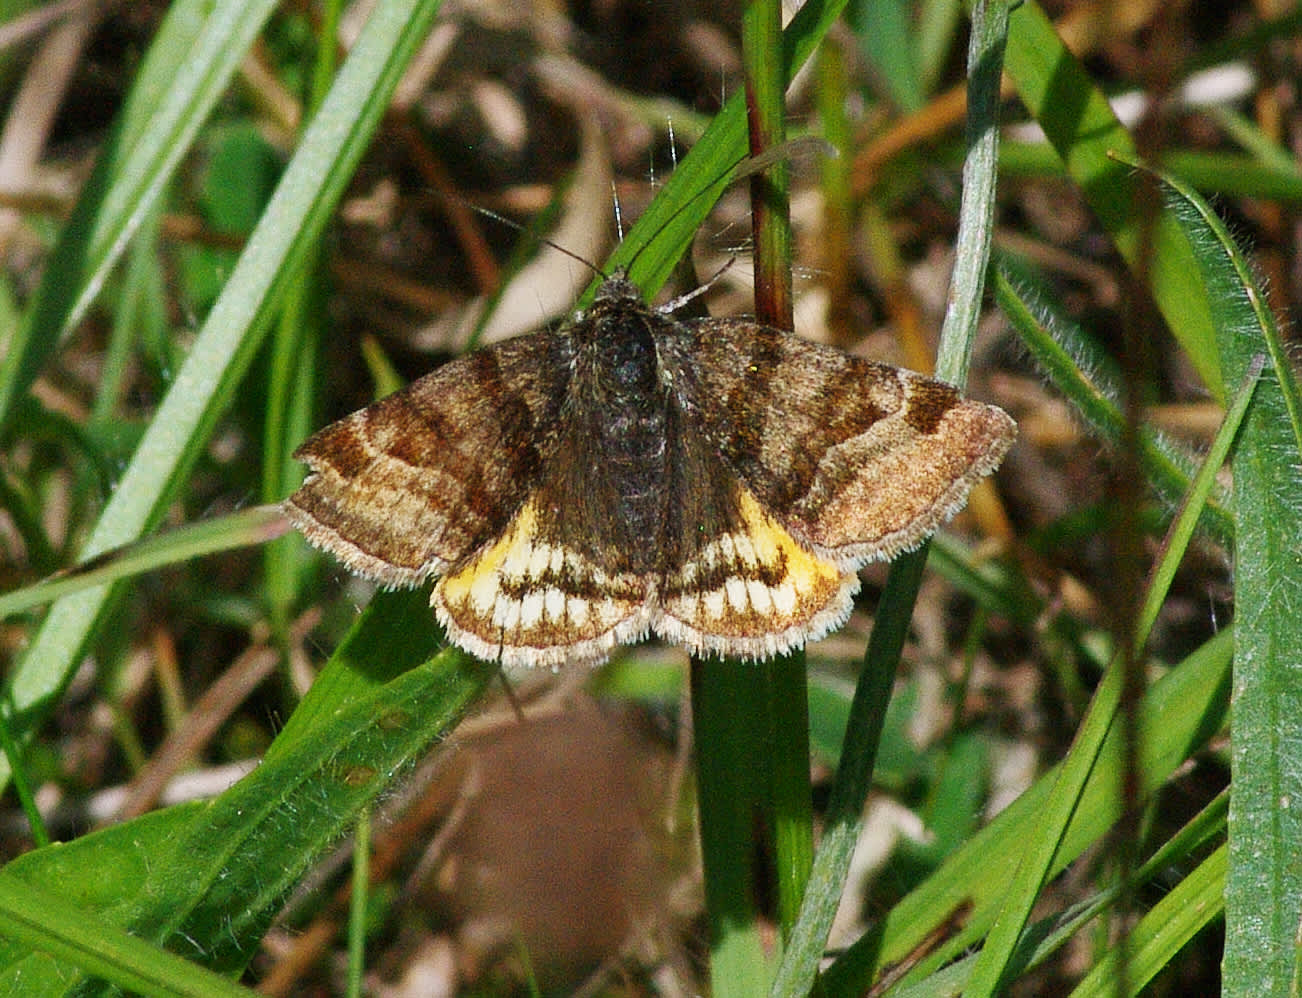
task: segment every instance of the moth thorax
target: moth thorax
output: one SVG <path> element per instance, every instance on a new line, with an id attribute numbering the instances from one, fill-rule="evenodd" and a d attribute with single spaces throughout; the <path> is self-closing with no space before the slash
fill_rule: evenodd
<path id="1" fill-rule="evenodd" d="M 631 404 L 635 406 L 651 400 L 659 387 L 658 358 L 655 340 L 643 314 L 621 314 L 603 318 L 599 324 L 595 344 L 596 386 L 598 393 L 618 404 Z"/>

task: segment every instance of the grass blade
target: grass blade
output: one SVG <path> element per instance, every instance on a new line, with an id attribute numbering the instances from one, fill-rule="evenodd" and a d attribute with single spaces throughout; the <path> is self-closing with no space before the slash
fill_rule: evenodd
<path id="1" fill-rule="evenodd" d="M 1227 230 L 1202 199 L 1182 184 L 1165 177 L 1173 206 L 1194 234 L 1199 264 L 1218 323 L 1221 366 L 1229 377 L 1243 377 L 1264 353 L 1271 360 L 1246 415 L 1233 461 L 1234 485 L 1236 588 L 1235 696 L 1231 743 L 1232 780 L 1223 983 L 1226 994 L 1285 993 L 1296 988 L 1298 976 L 1296 936 L 1302 901 L 1302 872 L 1296 861 L 1297 842 L 1302 841 L 1302 818 L 1294 804 L 1302 787 L 1302 691 L 1296 681 L 1297 650 L 1302 646 L 1302 605 L 1297 586 L 1302 570 L 1297 538 L 1302 534 L 1302 411 L 1299 389 L 1264 298 Z"/>
<path id="2" fill-rule="evenodd" d="M 239 64 L 277 4 L 272 0 L 237 0 L 215 5 L 205 0 L 184 0 L 173 5 L 149 52 L 110 137 L 45 268 L 43 278 L 0 367 L 0 427 L 6 424 L 14 406 L 69 330 L 82 319 L 131 237 L 152 209 L 215 103 L 226 91 Z"/>
<path id="3" fill-rule="evenodd" d="M 871 785 L 873 767 L 889 697 L 927 557 L 926 545 L 895 560 L 881 600 L 854 700 L 827 815 L 827 822 L 796 927 L 770 993 L 774 997 L 808 993 L 813 985 L 859 835 L 864 803 Z M 998 68 L 1008 23 L 1007 10 L 1001 0 L 978 4 L 969 56 L 973 89 L 972 156 L 966 167 L 960 241 L 977 260 L 970 269 L 957 270 L 941 343 L 939 375 L 960 383 L 966 371 L 982 295 L 989 251 L 996 175 Z"/>
<path id="4" fill-rule="evenodd" d="M 261 544 L 282 534 L 288 526 L 278 506 L 259 506 L 226 516 L 210 518 L 170 530 L 105 553 L 38 583 L 0 596 L 0 619 L 4 618 L 84 590 L 105 585 L 194 558 L 243 546 Z"/>
<path id="5" fill-rule="evenodd" d="M 87 559 L 134 540 L 152 528 L 183 483 L 250 362 L 280 296 L 319 237 L 384 110 L 403 67 L 437 11 L 437 0 L 384 0 L 376 8 L 291 163 L 228 282 L 97 523 L 83 554 Z M 15 738 L 21 741 L 47 714 L 93 639 L 111 601 L 112 587 L 98 586 L 55 602 L 10 680 L 7 702 Z M 0 759 L 0 786 L 9 780 L 10 761 Z"/>

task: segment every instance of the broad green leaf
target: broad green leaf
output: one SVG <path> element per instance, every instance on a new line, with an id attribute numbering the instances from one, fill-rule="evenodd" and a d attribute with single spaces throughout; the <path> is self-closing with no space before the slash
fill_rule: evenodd
<path id="1" fill-rule="evenodd" d="M 1299 981 L 1297 934 L 1302 902 L 1302 869 L 1296 859 L 1302 837 L 1302 813 L 1296 805 L 1302 797 L 1302 683 L 1298 682 L 1298 649 L 1302 647 L 1302 547 L 1302 398 L 1273 318 L 1247 264 L 1222 223 L 1195 192 L 1168 179 L 1171 202 L 1194 236 L 1200 270 L 1217 324 L 1221 366 L 1228 378 L 1240 378 L 1264 357 L 1269 361 L 1241 430 L 1233 462 L 1234 482 L 1236 605 L 1234 694 L 1231 733 L 1232 796 L 1230 809 L 1224 982 L 1225 994 L 1287 994 Z"/>
<path id="2" fill-rule="evenodd" d="M 3 883 L 41 885 L 80 907 L 84 917 L 105 921 L 219 971 L 241 969 L 287 896 L 310 866 L 349 830 L 358 813 L 451 730 L 497 672 L 450 649 L 430 658 L 443 642 L 433 619 L 424 630 L 403 632 L 394 625 L 428 603 L 421 590 L 377 596 L 371 612 L 358 622 L 257 769 L 210 803 L 176 806 L 74 841 L 29 853 L 0 870 Z M 33 980 L 68 982 L 80 966 L 74 951 L 57 964 L 24 946 L 12 943 L 0 949 L 0 993 L 22 984 L 24 994 L 54 993 L 32 987 Z M 110 951 L 107 957 L 131 966 L 132 953 Z M 101 953 L 86 965 L 102 971 Z M 7 934 L 0 910 L 0 936 Z"/>

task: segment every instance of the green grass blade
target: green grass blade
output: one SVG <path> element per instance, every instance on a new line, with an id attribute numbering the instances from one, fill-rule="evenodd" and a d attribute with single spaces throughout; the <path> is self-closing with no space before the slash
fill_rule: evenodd
<path id="1" fill-rule="evenodd" d="M 799 917 L 770 993 L 774 997 L 808 993 L 813 985 L 858 838 L 886 708 L 927 556 L 925 547 L 894 562 L 878 609 L 867 655 L 854 698 L 824 830 Z M 951 302 L 942 335 L 938 374 L 960 384 L 964 378 L 982 296 L 990 243 L 997 160 L 997 101 L 1000 56 L 1007 29 L 1007 9 L 1001 0 L 978 5 L 969 55 L 972 89 L 971 160 L 965 167 L 960 243 L 975 262 L 955 272 Z"/>
<path id="2" fill-rule="evenodd" d="M 1254 395 L 1264 364 L 1264 357 L 1257 357 L 1250 367 L 1190 487 L 1189 493 L 1164 541 L 1164 551 L 1157 564 L 1136 621 L 1136 633 L 1146 640 L 1157 620 L 1165 595 L 1171 589 L 1179 559 L 1166 556 L 1166 551 L 1184 552 L 1192 538 L 1201 511 L 1215 485 L 1215 479 L 1229 454 Z"/>
<path id="3" fill-rule="evenodd" d="M 963 990 L 965 996 L 989 996 L 998 993 L 1008 977 L 1032 908 L 1051 872 L 1053 862 L 1083 796 L 1119 707 L 1124 686 L 1123 658 L 1119 657 L 1113 661 L 1096 689 L 1088 711 L 1072 742 L 1071 747 L 1048 794 L 1037 831 L 1023 842 L 1023 855 L 1009 884 L 1006 896 Z"/>
<path id="4" fill-rule="evenodd" d="M 1197 931 L 1219 918 L 1222 911 L 1223 867 L 1217 880 L 1215 858 L 1209 863 L 1203 863 L 1138 924 L 1130 940 L 1133 944 L 1130 967 L 1136 984 L 1127 994 L 1137 991 L 1142 983 L 1169 963 L 1170 957 Z M 1033 947 L 1026 944 L 1025 966 L 1032 969 L 1056 953 L 1118 899 L 1121 889 L 1116 883 L 1063 913 L 1044 918 L 1032 926 L 1027 943 L 1038 940 Z M 1159 876 L 1174 863 L 1187 864 L 1190 854 L 1223 835 L 1229 794 L 1222 794 L 1146 861 L 1136 878 L 1144 882 Z M 950 963 L 920 981 L 904 985 L 889 993 L 900 998 L 947 998 L 961 991 L 977 959 L 975 954 Z M 1100 962 L 1101 969 L 1086 976 L 1092 982 L 1090 994 L 1116 995 L 1117 957 L 1109 952 Z M 1172 909 L 1167 902 L 1180 898 L 1180 906 Z"/>
<path id="5" fill-rule="evenodd" d="M 923 105 L 924 98 L 917 38 L 914 27 L 915 5 L 905 0 L 873 0 L 855 4 L 850 17 L 863 54 L 876 70 L 876 76 L 892 101 L 905 113 L 917 112 Z"/>
<path id="6" fill-rule="evenodd" d="M 756 826 L 768 800 L 767 759 L 756 756 L 755 718 L 765 716 L 763 690 L 751 674 L 754 665 L 713 658 L 694 661 L 691 673 L 693 740 L 696 746 L 700 833 L 706 906 L 710 922 L 710 977 L 714 993 L 723 997 L 764 995 L 769 987 L 770 971 L 764 950 L 758 909 L 765 872 L 759 864 L 764 851 L 756 840 Z"/>
<path id="7" fill-rule="evenodd" d="M 437 0 L 385 0 L 377 6 L 287 170 L 255 232 L 96 525 L 84 553 L 89 558 L 136 539 L 155 525 L 200 453 L 253 356 L 280 295 L 316 243 L 384 111 L 403 66 L 422 39 L 438 7 Z M 90 644 L 109 604 L 113 588 L 100 586 L 55 602 L 10 680 L 7 700 L 16 738 L 23 739 L 47 714 Z M 0 786 L 9 779 L 9 761 L 0 759 Z"/>
<path id="8" fill-rule="evenodd" d="M 1240 153 L 1181 149 L 1164 150 L 1162 161 L 1164 168 L 1188 182 L 1199 191 L 1232 197 L 1252 197 L 1295 205 L 1302 201 L 1302 176 L 1294 163 L 1287 170 Z M 1063 172 L 1062 162 L 1052 147 L 1037 143 L 1005 141 L 1001 154 L 1001 170 L 1005 177 L 1056 175 Z"/>
<path id="9" fill-rule="evenodd" d="M 1029 790 L 949 857 L 938 871 L 896 905 L 872 931 L 838 958 L 824 975 L 825 994 L 832 998 L 861 994 L 871 986 L 877 969 L 907 959 L 919 947 L 928 946 L 928 956 L 917 966 L 916 976 L 924 976 L 976 944 L 987 933 L 1029 842 L 1043 830 L 1043 816 L 1051 788 L 1062 765 L 1045 773 Z M 1215 636 L 1153 685 L 1145 696 L 1138 715 L 1142 733 L 1141 797 L 1155 792 L 1179 765 L 1221 729 L 1227 709 L 1233 641 L 1232 629 Z M 1114 729 L 1105 740 L 1097 764 L 1054 859 L 1051 874 L 1056 874 L 1106 833 L 1118 816 L 1115 774 L 1122 757 L 1121 737 Z M 947 933 L 943 944 L 935 948 L 933 934 L 947 926 L 958 912 L 963 916 L 957 931 Z"/>
<path id="10" fill-rule="evenodd" d="M 370 889 L 370 854 L 372 846 L 370 813 L 369 808 L 362 808 L 359 812 L 354 832 L 353 863 L 349 904 L 348 939 L 348 971 L 346 995 L 350 998 L 359 998 L 362 994 L 362 981 L 365 963 L 365 948 Z"/>
<path id="11" fill-rule="evenodd" d="M 1294 804 L 1302 787 L 1302 689 L 1296 679 L 1297 652 L 1302 646 L 1302 603 L 1296 582 L 1302 577 L 1302 555 L 1297 542 L 1302 533 L 1302 405 L 1296 380 L 1264 297 L 1225 227 L 1193 191 L 1168 179 L 1173 205 L 1195 236 L 1200 267 L 1218 322 L 1221 366 L 1229 377 L 1243 378 L 1263 354 L 1270 361 L 1248 411 L 1233 460 L 1234 482 L 1236 593 L 1235 696 L 1231 746 L 1232 788 L 1223 983 L 1226 994 L 1288 994 L 1298 980 L 1296 933 L 1302 904 L 1302 871 L 1297 862 L 1297 848 L 1302 839 L 1302 815 Z"/>
<path id="12" fill-rule="evenodd" d="M 1005 0 L 979 0 L 972 13 L 973 23 L 968 59 L 968 90 L 967 149 L 963 169 L 963 187 L 950 296 L 940 340 L 935 373 L 938 378 L 961 387 L 965 384 L 985 290 L 985 281 L 993 237 L 999 150 L 999 88 L 1010 17 Z"/>
<path id="13" fill-rule="evenodd" d="M 225 516 L 203 520 L 154 535 L 118 549 L 106 552 L 87 562 L 33 585 L 0 595 L 0 620 L 4 618 L 87 589 L 98 587 L 191 559 L 244 546 L 262 544 L 284 533 L 288 525 L 278 506 L 260 506 Z"/>
<path id="14" fill-rule="evenodd" d="M 493 668 L 449 651 L 431 658 L 443 641 L 431 618 L 424 630 L 398 630 L 395 625 L 427 604 L 424 591 L 382 594 L 345 640 L 256 770 L 210 803 L 167 809 L 57 847 L 34 851 L 6 866 L 0 876 L 26 882 L 59 885 L 60 892 L 83 907 L 83 918 L 93 916 L 218 970 L 233 971 L 244 965 L 270 921 L 305 871 L 352 826 L 357 814 L 455 724 L 497 674 Z M 32 973 L 39 959 L 27 946 L 0 946 L 0 990 Z"/>
<path id="15" fill-rule="evenodd" d="M 1077 58 L 1067 49 L 1041 7 L 1032 0 L 1024 0 L 1012 14 L 1005 67 L 1022 100 L 1043 129 L 1094 212 L 1133 272 L 1146 275 L 1155 302 L 1211 392 L 1223 400 L 1225 391 L 1215 341 L 1215 328 L 1188 240 L 1169 212 L 1160 214 L 1150 240 L 1144 239 L 1145 212 L 1138 210 L 1138 191 L 1131 168 L 1117 158 L 1134 159 L 1134 142 L 1113 113 L 1104 94 L 1095 85 Z M 1145 260 L 1145 242 L 1152 242 Z"/>
<path id="16" fill-rule="evenodd" d="M 277 4 L 272 0 L 234 0 L 216 5 L 206 0 L 182 0 L 172 6 L 149 51 L 111 135 L 46 266 L 41 282 L 0 367 L 0 426 L 6 425 L 15 405 L 67 333 L 82 319 L 130 238 L 155 205 L 216 101 L 225 93 L 248 48 Z"/>

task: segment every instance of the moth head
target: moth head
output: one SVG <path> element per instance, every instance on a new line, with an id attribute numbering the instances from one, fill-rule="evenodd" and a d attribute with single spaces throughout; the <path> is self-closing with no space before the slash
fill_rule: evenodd
<path id="1" fill-rule="evenodd" d="M 628 279 L 626 270 L 621 268 L 604 280 L 594 296 L 594 303 L 625 302 L 631 301 L 641 303 L 643 298 L 640 289 Z"/>

